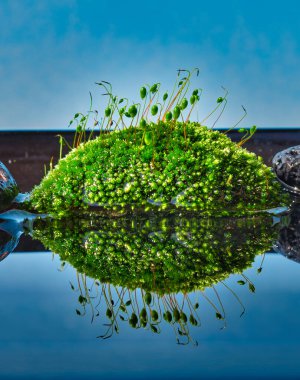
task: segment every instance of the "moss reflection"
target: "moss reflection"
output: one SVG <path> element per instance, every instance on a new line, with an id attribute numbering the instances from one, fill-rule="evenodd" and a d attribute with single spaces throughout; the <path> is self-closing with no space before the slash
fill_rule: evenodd
<path id="1" fill-rule="evenodd" d="M 78 307 L 76 311 L 77 315 L 85 315 L 89 307 L 93 318 L 105 314 L 107 319 L 106 330 L 98 337 L 107 338 L 120 331 L 120 322 L 126 322 L 133 328 L 144 328 L 159 334 L 164 321 L 173 327 L 178 343 L 187 343 L 193 341 L 190 334 L 190 327 L 201 325 L 199 306 L 202 301 L 191 299 L 189 292 L 197 291 L 197 295 L 209 303 L 216 318 L 226 327 L 226 314 L 215 284 L 220 283 L 228 290 L 240 305 L 243 314 L 244 308 L 237 294 L 223 282 L 232 272 L 241 274 L 238 284 L 247 286 L 251 292 L 255 291 L 254 284 L 242 272 L 253 263 L 256 255 L 262 254 L 270 248 L 276 239 L 278 231 L 270 215 L 248 218 L 200 219 L 175 217 L 171 218 L 103 219 L 92 213 L 87 219 L 43 220 L 35 220 L 33 237 L 41 241 L 46 248 L 58 254 L 64 264 L 68 261 L 77 271 L 78 285 L 71 284 L 72 289 L 78 291 Z M 205 291 L 208 287 L 212 289 L 214 297 L 208 297 Z"/>
<path id="2" fill-rule="evenodd" d="M 154 291 L 159 294 L 175 292 L 188 292 L 198 289 L 203 289 L 225 279 L 232 273 L 240 273 L 252 263 L 256 255 L 264 252 L 271 247 L 272 243 L 276 237 L 276 228 L 272 227 L 272 216 L 263 216 L 255 218 L 215 219 L 180 218 L 124 219 L 99 219 L 94 215 L 87 219 L 43 220 L 36 220 L 34 227 L 33 237 L 41 241 L 47 248 L 60 255 L 61 260 L 66 261 L 73 265 L 78 271 L 98 280 L 103 283 L 110 283 L 130 289 L 141 288 L 147 291 Z"/>

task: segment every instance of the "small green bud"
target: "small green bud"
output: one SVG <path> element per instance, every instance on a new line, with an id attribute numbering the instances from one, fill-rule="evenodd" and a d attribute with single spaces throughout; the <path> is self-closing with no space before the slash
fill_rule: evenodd
<path id="1" fill-rule="evenodd" d="M 193 94 L 190 98 L 190 102 L 192 106 L 194 104 L 196 100 L 196 96 L 194 95 Z"/>
<path id="2" fill-rule="evenodd" d="M 151 310 L 151 317 L 153 321 L 157 321 L 159 317 L 159 316 L 156 310 Z"/>
<path id="3" fill-rule="evenodd" d="M 180 318 L 185 324 L 187 322 L 187 318 L 186 314 L 182 311 L 180 313 Z"/>
<path id="4" fill-rule="evenodd" d="M 167 112 L 166 116 L 164 117 L 166 117 L 166 121 L 171 121 L 173 116 L 172 113 L 173 112 L 168 111 L 170 112 Z"/>
<path id="5" fill-rule="evenodd" d="M 111 309 L 108 308 L 106 312 L 106 316 L 109 318 L 113 317 L 112 316 L 112 312 Z"/>
<path id="6" fill-rule="evenodd" d="M 142 308 L 142 309 L 140 313 L 140 317 L 145 320 L 146 320 L 147 316 L 147 313 L 145 308 Z"/>
<path id="7" fill-rule="evenodd" d="M 158 88 L 158 84 L 155 84 L 151 86 L 150 91 L 152 93 L 153 93 L 157 92 Z"/>
<path id="8" fill-rule="evenodd" d="M 180 108 L 177 106 L 176 106 L 173 111 L 173 117 L 176 121 L 179 117 L 180 115 Z"/>
<path id="9" fill-rule="evenodd" d="M 147 91 L 145 87 L 143 87 L 145 86 L 141 87 L 140 91 L 140 95 L 141 99 L 144 99 L 146 97 L 147 93 Z"/>
<path id="10" fill-rule="evenodd" d="M 166 311 L 163 315 L 163 317 L 166 321 L 170 323 L 172 320 L 172 313 L 171 315 L 170 311 Z"/>
<path id="11" fill-rule="evenodd" d="M 139 124 L 141 128 L 145 128 L 147 125 L 147 123 L 145 119 L 143 118 L 141 119 Z"/>
<path id="12" fill-rule="evenodd" d="M 163 96 L 163 101 L 166 101 L 168 97 L 168 93 L 165 93 Z"/>
<path id="13" fill-rule="evenodd" d="M 108 106 L 105 110 L 105 116 L 108 117 L 111 115 L 111 108 L 109 107 Z"/>
<path id="14" fill-rule="evenodd" d="M 150 305 L 152 301 L 152 297 L 151 293 L 147 292 L 145 295 L 145 298 L 144 298 L 147 305 Z"/>
<path id="15" fill-rule="evenodd" d="M 198 324 L 197 321 L 193 315 L 190 315 L 190 316 L 189 320 L 192 325 L 196 326 Z"/>
<path id="16" fill-rule="evenodd" d="M 180 105 L 180 109 L 183 110 L 188 106 L 188 101 L 185 97 L 184 100 L 183 98 Z"/>
<path id="17" fill-rule="evenodd" d="M 156 104 L 152 106 L 151 109 L 151 113 L 154 117 L 157 113 L 158 111 L 158 106 Z"/>
<path id="18" fill-rule="evenodd" d="M 152 142 L 152 133 L 149 131 L 145 133 L 144 142 L 145 140 L 146 145 L 150 145 Z"/>
<path id="19" fill-rule="evenodd" d="M 217 103 L 222 103 L 224 100 L 224 98 L 222 97 L 218 97 L 217 99 Z"/>
<path id="20" fill-rule="evenodd" d="M 132 313 L 131 318 L 130 316 L 129 322 L 132 327 L 135 327 L 138 322 L 138 319 L 136 314 L 134 313 Z"/>
<path id="21" fill-rule="evenodd" d="M 176 307 L 173 311 L 173 316 L 175 321 L 178 322 L 180 319 L 180 314 L 178 309 Z"/>
<path id="22" fill-rule="evenodd" d="M 136 116 L 138 111 L 136 106 L 134 105 L 133 105 L 129 107 L 128 112 L 130 116 L 131 118 L 132 116 L 132 118 Z"/>

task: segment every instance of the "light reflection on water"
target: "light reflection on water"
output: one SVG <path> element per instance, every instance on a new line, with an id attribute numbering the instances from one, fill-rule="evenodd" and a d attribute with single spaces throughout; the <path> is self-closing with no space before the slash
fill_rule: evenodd
<path id="1" fill-rule="evenodd" d="M 197 310 L 199 317 L 198 326 L 189 325 L 190 344 L 184 346 L 176 344 L 178 336 L 178 328 L 162 319 L 159 325 L 159 334 L 147 329 L 131 327 L 127 321 L 118 320 L 118 328 L 109 339 L 96 338 L 105 333 L 110 319 L 106 317 L 107 307 L 103 294 L 98 306 L 99 298 L 92 299 L 93 308 L 87 303 L 85 316 L 82 301 L 78 287 L 78 278 L 83 289 L 85 277 L 77 273 L 73 267 L 50 252 L 25 252 L 10 254 L 0 265 L 0 296 L 2 301 L 0 335 L 1 376 L 15 378 L 35 377 L 40 378 L 147 378 L 215 378 L 296 377 L 300 375 L 298 356 L 300 332 L 298 327 L 300 281 L 300 265 L 279 254 L 256 255 L 252 267 L 239 274 L 234 274 L 214 286 L 201 291 L 188 292 L 190 305 L 200 304 Z M 132 290 L 132 298 L 136 305 L 144 305 L 141 290 Z M 182 303 L 185 297 L 180 293 L 165 301 Z M 216 318 L 215 306 L 226 318 L 226 329 L 223 321 Z M 120 294 L 124 288 L 111 286 L 112 296 L 116 302 L 116 291 Z M 245 281 L 246 277 L 254 286 L 256 291 L 250 291 L 248 282 L 241 286 L 238 281 Z M 94 280 L 86 277 L 86 285 L 89 290 Z M 99 290 L 103 285 L 108 292 L 108 286 L 99 282 Z M 246 312 L 240 316 L 244 306 Z M 128 291 L 124 300 L 128 300 Z"/>
<path id="2" fill-rule="evenodd" d="M 233 275 L 226 282 L 241 298 L 246 308 L 245 314 L 240 318 L 240 307 L 224 287 L 217 285 L 217 289 L 227 312 L 227 328 L 220 330 L 220 323 L 215 318 L 208 303 L 201 304 L 202 325 L 192 329 L 192 333 L 198 341 L 199 345 L 179 346 L 174 343 L 174 333 L 168 324 L 164 322 L 159 336 L 142 329 L 134 329 L 124 322 L 120 326 L 120 333 L 107 340 L 95 339 L 103 329 L 103 324 L 106 320 L 103 315 L 91 322 L 91 313 L 83 317 L 78 316 L 75 311 L 78 307 L 78 297 L 71 289 L 69 281 L 76 282 L 76 271 L 69 266 L 61 273 L 58 255 L 53 258 L 49 253 L 33 254 L 25 253 L 12 255 L 0 265 L 0 290 L 2 305 L 0 335 L 1 374 L 14 376 L 45 375 L 76 376 L 86 378 L 101 374 L 102 378 L 131 377 L 167 378 L 171 376 L 182 378 L 195 378 L 199 376 L 242 376 L 246 373 L 250 376 L 264 376 L 299 375 L 298 354 L 300 333 L 298 323 L 300 304 L 298 299 L 300 288 L 299 278 L 300 266 L 279 255 L 269 255 L 265 258 L 263 270 L 259 275 L 256 271 L 261 262 L 261 257 L 257 257 L 252 268 L 244 272 L 255 282 L 256 290 L 255 295 L 236 283 L 240 275 Z M 197 298 L 196 292 L 190 295 L 191 299 Z"/>

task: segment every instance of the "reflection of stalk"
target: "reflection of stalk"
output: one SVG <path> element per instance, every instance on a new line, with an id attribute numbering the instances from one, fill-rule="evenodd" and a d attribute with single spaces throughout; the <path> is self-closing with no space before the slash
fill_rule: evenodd
<path id="1" fill-rule="evenodd" d="M 224 321 L 224 326 L 223 328 L 227 327 L 226 326 L 226 322 L 224 318 L 220 312 L 220 311 L 212 301 L 205 295 L 203 291 L 201 291 L 201 293 L 203 296 L 211 306 L 212 306 L 216 313 L 216 317 L 219 319 L 223 319 Z M 221 306 L 222 308 L 222 303 Z M 218 297 L 218 294 L 217 295 Z"/>
<path id="2" fill-rule="evenodd" d="M 249 290 L 254 293 L 255 291 L 255 287 L 253 283 L 245 274 L 241 274 L 244 279 L 245 279 L 248 284 Z"/>
<path id="3" fill-rule="evenodd" d="M 98 306 L 101 306 L 101 299 L 104 298 L 106 306 L 106 315 L 110 322 L 103 324 L 107 327 L 102 335 L 100 335 L 96 338 L 108 339 L 115 333 L 119 333 L 119 320 L 129 323 L 135 329 L 143 328 L 153 332 L 159 334 L 161 330 L 163 319 L 172 327 L 177 344 L 181 345 L 194 344 L 198 344 L 191 335 L 190 330 L 192 326 L 201 326 L 201 320 L 198 312 L 200 295 L 211 305 L 215 312 L 217 319 L 224 320 L 224 326 L 221 328 L 226 328 L 226 315 L 224 306 L 220 296 L 215 286 L 211 287 L 217 299 L 217 304 L 202 291 L 196 293 L 196 302 L 194 306 L 188 293 L 178 294 L 175 293 L 165 294 L 161 296 L 155 293 L 146 292 L 142 289 L 138 289 L 130 290 L 124 287 L 118 287 L 111 284 L 101 284 L 94 279 L 89 287 L 88 277 L 84 274 L 77 273 L 78 291 L 80 293 L 79 300 L 83 309 L 83 313 L 76 312 L 80 315 L 85 315 L 87 311 L 87 304 L 91 309 L 92 318 L 91 322 L 93 322 L 95 317 L 99 316 Z M 219 282 L 230 292 L 242 307 L 242 311 L 241 316 L 245 313 L 245 308 L 238 296 L 224 281 Z M 254 286 L 248 277 L 242 274 L 243 278 L 250 284 Z M 71 284 L 72 289 L 75 290 L 74 286 Z M 101 291 L 98 290 L 101 285 Z"/>
<path id="4" fill-rule="evenodd" d="M 195 307 L 192 304 L 189 298 L 190 297 L 187 297 L 188 305 L 190 312 L 193 317 L 197 322 L 200 327 L 201 325 L 201 321 L 200 317 L 197 312 Z M 196 319 L 194 315 L 194 313 L 196 315 Z"/>
<path id="5" fill-rule="evenodd" d="M 225 281 L 221 281 L 221 282 L 224 286 L 224 287 L 230 291 L 239 303 L 241 305 L 242 309 L 242 313 L 240 314 L 240 318 L 245 312 L 245 308 L 243 304 L 240 299 L 234 291 L 223 282 Z"/>
<path id="6" fill-rule="evenodd" d="M 92 318 L 91 322 L 93 322 L 94 318 L 94 311 L 93 302 L 92 304 L 91 299 L 89 295 L 89 291 L 86 284 L 86 276 L 84 275 L 81 276 L 84 277 L 83 283 L 85 291 L 85 298 L 87 299 L 88 303 L 89 304 L 90 304 L 92 312 Z"/>
<path id="7" fill-rule="evenodd" d="M 224 320 L 224 324 L 223 328 L 225 328 L 227 326 L 226 319 L 225 310 L 223 304 L 217 291 L 215 287 L 216 286 L 212 286 L 212 288 L 217 297 L 218 300 L 222 310 L 222 314 L 218 313 L 216 313 L 217 318 L 220 319 Z"/>
<path id="8" fill-rule="evenodd" d="M 266 255 L 266 253 L 264 253 L 262 259 L 260 266 L 257 270 L 257 271 L 259 274 L 262 270 L 263 263 Z"/>

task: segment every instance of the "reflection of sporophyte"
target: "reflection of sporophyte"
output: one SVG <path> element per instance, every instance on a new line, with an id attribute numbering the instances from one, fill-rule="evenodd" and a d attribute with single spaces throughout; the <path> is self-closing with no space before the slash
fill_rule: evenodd
<path id="1" fill-rule="evenodd" d="M 225 309 L 214 285 L 220 282 L 245 310 L 241 301 L 234 291 L 223 282 L 231 273 L 241 274 L 238 284 L 247 286 L 251 292 L 255 291 L 254 284 L 242 273 L 247 267 L 251 266 L 256 255 L 264 253 L 272 246 L 277 234 L 272 217 L 268 216 L 245 219 L 220 218 L 214 219 L 181 218 L 149 219 L 140 217 L 135 219 L 101 219 L 95 214 L 91 214 L 89 220 L 69 219 L 35 221 L 33 237 L 40 240 L 46 247 L 59 254 L 63 267 L 68 261 L 78 272 L 78 285 L 72 283 L 70 287 L 78 292 L 78 305 L 76 311 L 77 315 L 85 315 L 90 308 L 93 318 L 105 313 L 107 320 L 105 331 L 100 337 L 107 338 L 120 329 L 120 323 L 127 322 L 133 328 L 145 328 L 158 334 L 166 322 L 173 327 L 179 343 L 193 342 L 190 332 L 191 327 L 200 325 L 200 304 L 207 301 L 216 317 L 226 326 Z M 214 296 L 208 296 L 204 290 L 212 286 Z M 197 289 L 197 297 L 187 294 Z"/>
<path id="2" fill-rule="evenodd" d="M 150 219 L 100 219 L 96 217 L 92 220 L 36 220 L 34 228 L 33 237 L 42 241 L 45 246 L 60 255 L 61 259 L 69 262 L 79 271 L 104 283 L 110 283 L 133 289 L 138 287 L 148 291 L 154 291 L 161 294 L 180 291 L 187 292 L 196 289 L 203 289 L 227 277 L 232 273 L 240 273 L 253 262 L 255 256 L 264 252 L 270 248 L 276 237 L 276 228 L 272 226 L 272 217 L 267 216 L 248 219 L 188 219 L 182 218 Z"/>

